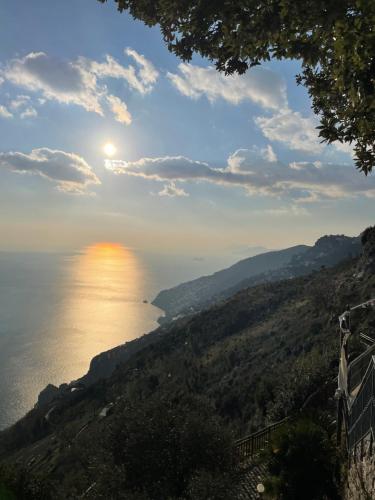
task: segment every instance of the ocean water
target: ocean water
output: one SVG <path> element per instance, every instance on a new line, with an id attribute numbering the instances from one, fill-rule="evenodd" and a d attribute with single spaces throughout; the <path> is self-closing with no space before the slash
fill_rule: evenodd
<path id="1" fill-rule="evenodd" d="M 144 334 L 157 327 L 157 319 L 163 312 L 143 300 L 151 301 L 159 290 L 216 270 L 230 263 L 225 258 L 207 261 L 185 257 L 159 256 L 133 251 L 117 244 L 99 243 L 73 253 L 0 253 L 0 429 L 10 425 L 32 408 L 40 391 L 50 382 L 56 385 L 76 379 L 86 373 L 92 356 Z"/>

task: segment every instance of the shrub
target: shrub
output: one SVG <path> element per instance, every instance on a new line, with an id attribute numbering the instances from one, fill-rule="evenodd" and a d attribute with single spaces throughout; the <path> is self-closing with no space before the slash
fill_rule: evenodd
<path id="1" fill-rule="evenodd" d="M 288 425 L 279 430 L 274 436 L 269 454 L 269 470 L 271 477 L 265 488 L 282 500 L 311 500 L 338 499 L 334 480 L 335 462 L 335 450 L 325 429 L 308 418 L 304 418 L 296 422 Z"/>

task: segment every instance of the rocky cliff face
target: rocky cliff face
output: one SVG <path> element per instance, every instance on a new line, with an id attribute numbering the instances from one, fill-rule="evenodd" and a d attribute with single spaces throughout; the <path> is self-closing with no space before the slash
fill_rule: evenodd
<path id="1" fill-rule="evenodd" d="M 345 500 L 370 500 L 375 498 L 375 455 L 373 452 L 373 444 L 372 446 L 370 434 L 363 444 L 363 448 L 358 447 L 352 455 L 346 483 L 345 494 Z"/>
<path id="2" fill-rule="evenodd" d="M 80 378 L 69 383 L 64 383 L 57 387 L 52 384 L 48 384 L 41 392 L 38 397 L 36 408 L 42 409 L 48 407 L 53 400 L 59 400 L 69 397 L 71 398 L 72 392 L 83 387 L 88 387 L 100 380 L 108 378 L 112 375 L 117 366 L 127 361 L 133 356 L 146 347 L 159 340 L 162 335 L 166 332 L 166 328 L 159 328 L 159 329 L 144 336 L 111 349 L 97 355 L 91 360 L 88 372 Z"/>

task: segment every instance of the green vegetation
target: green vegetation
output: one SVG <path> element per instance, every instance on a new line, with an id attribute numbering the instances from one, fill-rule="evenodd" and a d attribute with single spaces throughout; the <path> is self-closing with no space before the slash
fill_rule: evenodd
<path id="1" fill-rule="evenodd" d="M 20 469 L 7 465 L 0 465 L 0 500 L 51 500 L 51 499 L 47 481 L 42 481 L 32 475 L 24 469 Z"/>
<path id="2" fill-rule="evenodd" d="M 345 310 L 347 304 L 357 304 L 373 296 L 375 285 L 374 229 L 365 231 L 363 255 L 331 269 L 323 269 L 307 276 L 249 288 L 199 314 L 162 327 L 154 333 L 154 341 L 137 350 L 109 377 L 79 391 L 62 395 L 46 406 L 34 409 L 14 426 L 0 434 L 0 461 L 15 463 L 42 478 L 48 478 L 56 499 L 65 498 L 121 498 L 118 492 L 124 492 L 132 499 L 160 498 L 160 492 L 164 487 L 172 498 L 203 498 L 224 498 L 234 481 L 233 441 L 287 415 L 297 415 L 311 407 L 324 412 L 330 426 L 335 419 L 336 403 L 333 398 L 337 382 L 339 338 L 337 316 Z M 322 447 L 329 460 L 324 466 L 330 468 L 331 460 L 324 432 L 315 428 L 307 429 L 301 424 L 295 432 L 297 454 L 299 436 L 312 435 L 310 458 Z M 283 478 L 299 482 L 299 476 L 289 478 L 288 463 L 281 459 L 274 465 L 283 469 Z M 358 330 L 369 325 L 369 318 L 358 314 Z M 106 416 L 99 417 L 104 408 L 110 408 Z M 313 448 L 314 438 L 320 443 L 318 449 Z M 325 476 L 326 468 L 315 473 Z"/>
<path id="3" fill-rule="evenodd" d="M 95 498 L 136 498 L 147 500 L 182 499 L 197 500 L 211 498 L 222 500 L 228 499 L 235 488 L 237 476 L 236 457 L 231 436 L 212 415 L 212 410 L 194 400 L 188 399 L 184 405 L 189 411 L 181 411 L 183 405 L 152 399 L 134 407 L 124 406 L 122 414 L 117 416 L 106 431 L 104 443 L 107 467 L 103 472 L 99 487 L 95 487 Z"/>
<path id="4" fill-rule="evenodd" d="M 134 18 L 142 20 L 149 26 L 160 25 L 163 38 L 171 51 L 184 60 L 191 60 L 194 51 L 216 62 L 217 69 L 229 73 L 242 73 L 252 67 L 272 58 L 283 59 L 299 59 L 302 64 L 302 71 L 296 81 L 305 85 L 312 100 L 313 109 L 321 118 L 320 135 L 323 141 L 354 143 L 357 167 L 367 174 L 373 169 L 375 162 L 375 89 L 374 85 L 375 61 L 375 4 L 373 0 L 316 0 L 312 1 L 278 0 L 236 0 L 229 2 L 222 0 L 211 2 L 200 0 L 183 1 L 177 0 L 115 0 L 120 11 L 128 10 Z"/>
<path id="5" fill-rule="evenodd" d="M 160 291 L 152 303 L 165 311 L 166 317 L 161 318 L 164 322 L 182 314 L 190 314 L 206 308 L 221 299 L 231 297 L 234 293 L 233 289 L 238 286 L 236 291 L 248 287 L 240 284 L 245 280 L 251 281 L 255 279 L 257 284 L 268 280 L 271 273 L 275 274 L 275 281 L 280 275 L 280 271 L 290 263 L 292 258 L 303 254 L 310 248 L 304 245 L 300 245 L 277 251 L 272 251 L 241 260 L 228 268 L 218 271 L 211 275 L 198 278 L 178 285 L 170 289 Z"/>
<path id="6" fill-rule="evenodd" d="M 337 457 L 335 448 L 326 429 L 321 425 L 315 422 L 310 418 L 304 417 L 282 428 L 277 432 L 272 440 L 271 448 L 268 453 L 270 479 L 266 482 L 266 489 L 273 497 L 282 500 L 320 500 L 324 498 L 332 500 L 338 499 L 338 489 L 334 480 Z"/>
<path id="7" fill-rule="evenodd" d="M 163 323 L 177 316 L 187 314 L 191 315 L 195 311 L 206 309 L 213 304 L 231 297 L 237 292 L 263 283 L 267 283 L 309 274 L 314 270 L 318 270 L 322 267 L 332 267 L 345 260 L 359 255 L 361 251 L 360 237 L 347 237 L 343 235 L 332 235 L 319 238 L 312 247 L 302 245 L 296 246 L 279 251 L 268 252 L 240 261 L 228 268 L 217 272 L 209 276 L 204 276 L 189 282 L 183 283 L 168 290 L 161 291 L 152 303 L 166 312 L 166 316 L 162 318 Z"/>

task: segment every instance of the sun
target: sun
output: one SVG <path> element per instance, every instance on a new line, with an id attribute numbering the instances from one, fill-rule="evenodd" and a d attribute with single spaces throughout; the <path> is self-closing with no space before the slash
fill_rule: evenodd
<path id="1" fill-rule="evenodd" d="M 116 153 L 116 147 L 111 143 L 109 142 L 105 144 L 103 148 L 104 153 L 108 156 L 111 157 Z"/>

